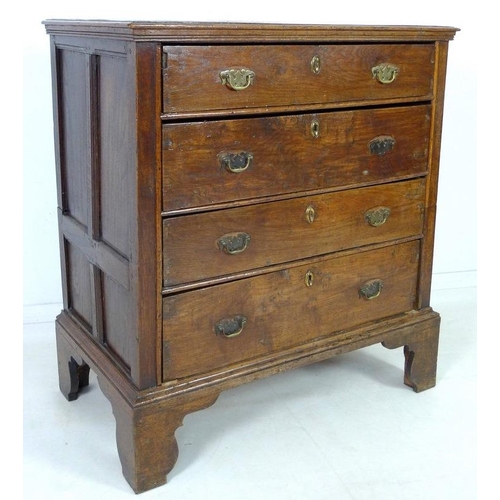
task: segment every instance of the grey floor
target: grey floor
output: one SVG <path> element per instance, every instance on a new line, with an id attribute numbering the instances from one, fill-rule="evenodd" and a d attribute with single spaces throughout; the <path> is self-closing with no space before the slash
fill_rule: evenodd
<path id="1" fill-rule="evenodd" d="M 402 384 L 403 353 L 401 349 L 390 351 L 378 345 L 233 389 L 222 394 L 214 406 L 186 417 L 184 424 L 176 433 L 180 451 L 179 459 L 164 486 L 140 495 L 140 499 L 197 500 L 281 500 L 393 500 L 472 500 L 476 498 L 476 288 L 433 291 L 433 307 L 442 314 L 438 383 L 434 389 L 417 394 Z M 123 499 L 135 496 L 122 476 L 115 443 L 115 424 L 110 405 L 100 391 L 92 373 L 90 387 L 74 402 L 68 403 L 58 391 L 53 323 L 37 323 L 24 326 L 24 490 L 26 499 Z"/>

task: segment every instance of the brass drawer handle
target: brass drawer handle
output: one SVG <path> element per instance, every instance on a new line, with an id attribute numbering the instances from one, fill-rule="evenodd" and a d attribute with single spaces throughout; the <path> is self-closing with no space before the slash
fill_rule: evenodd
<path id="1" fill-rule="evenodd" d="M 375 154 L 379 156 L 383 156 L 394 148 L 396 141 L 393 136 L 386 135 L 378 136 L 371 140 L 369 144 L 369 149 L 371 154 Z"/>
<path id="2" fill-rule="evenodd" d="M 222 236 L 218 239 L 217 244 L 219 248 L 229 255 L 233 255 L 241 253 L 247 248 L 251 240 L 250 235 L 244 232 L 238 232 L 236 233 L 230 233 Z"/>
<path id="3" fill-rule="evenodd" d="M 225 152 L 218 155 L 221 166 L 231 173 L 240 173 L 248 169 L 252 165 L 253 159 L 253 154 L 249 152 L 229 153 Z"/>
<path id="4" fill-rule="evenodd" d="M 229 338 L 235 337 L 241 334 L 247 322 L 247 318 L 242 315 L 237 315 L 222 319 L 215 324 L 214 329 L 216 334 L 224 337 Z"/>
<path id="5" fill-rule="evenodd" d="M 389 84 L 393 82 L 396 78 L 399 72 L 399 68 L 395 64 L 383 63 L 372 68 L 372 74 L 373 78 L 383 84 Z"/>
<path id="6" fill-rule="evenodd" d="M 378 227 L 382 225 L 387 221 L 389 216 L 391 212 L 390 208 L 382 206 L 378 206 L 380 207 L 375 207 L 365 212 L 364 217 L 368 224 L 374 227 Z"/>
<path id="7" fill-rule="evenodd" d="M 221 80 L 222 84 L 233 90 L 240 91 L 245 89 L 249 87 L 254 82 L 255 74 L 252 70 L 243 68 L 241 69 L 231 69 L 220 71 L 219 75 Z"/>
<path id="8" fill-rule="evenodd" d="M 383 281 L 380 279 L 373 279 L 366 282 L 360 287 L 359 291 L 359 295 L 366 300 L 370 300 L 374 299 L 380 295 L 382 291 L 383 287 Z"/>

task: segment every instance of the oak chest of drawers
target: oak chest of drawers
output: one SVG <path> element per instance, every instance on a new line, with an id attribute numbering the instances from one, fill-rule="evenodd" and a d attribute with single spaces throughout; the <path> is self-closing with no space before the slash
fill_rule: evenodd
<path id="1" fill-rule="evenodd" d="M 211 405 L 223 389 L 378 342 L 389 348 L 404 347 L 404 382 L 418 392 L 435 385 L 440 316 L 429 305 L 440 142 L 448 42 L 457 30 L 443 27 L 380 27 L 72 21 L 45 21 L 51 39 L 59 217 L 64 309 L 56 320 L 60 389 L 69 400 L 76 398 L 92 367 L 116 417 L 118 449 L 125 477 L 137 493 L 164 483 L 178 456 L 174 433 L 186 414 Z"/>

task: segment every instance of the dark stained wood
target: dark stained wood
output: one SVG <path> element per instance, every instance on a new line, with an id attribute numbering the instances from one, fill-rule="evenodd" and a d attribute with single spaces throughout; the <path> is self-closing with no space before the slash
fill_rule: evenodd
<path id="1" fill-rule="evenodd" d="M 430 99 L 432 95 L 433 58 L 434 44 L 396 45 L 350 45 L 219 46 L 165 47 L 167 58 L 163 81 L 163 111 L 171 115 L 208 110 L 229 110 L 255 108 L 270 109 L 292 103 L 296 106 L 321 103 L 368 101 L 383 101 L 387 99 L 408 98 Z M 221 84 L 220 71 L 241 68 L 252 70 L 255 74 L 254 83 L 244 90 L 236 91 Z M 382 63 L 392 63 L 400 68 L 399 74 L 393 83 L 384 85 L 373 78 L 372 68 Z M 317 75 L 311 69 L 311 59 L 319 55 L 322 67 Z"/>
<path id="2" fill-rule="evenodd" d="M 89 223 L 88 234 L 95 241 L 100 240 L 102 236 L 102 205 L 103 197 L 101 193 L 101 180 L 102 162 L 101 153 L 103 149 L 101 142 L 100 132 L 102 124 L 101 121 L 101 112 L 99 99 L 100 89 L 100 79 L 102 58 L 96 54 L 90 54 L 86 53 L 87 65 L 87 72 L 85 80 L 88 87 L 87 91 L 88 101 L 86 108 L 88 129 L 85 134 L 88 139 L 88 151 L 90 155 L 87 172 L 89 190 L 88 194 L 89 200 L 88 208 L 89 212 Z"/>
<path id="3" fill-rule="evenodd" d="M 75 399 L 89 380 L 89 369 L 94 370 L 116 416 L 117 444 L 124 475 L 136 493 L 163 484 L 179 453 L 174 434 L 186 414 L 210 406 L 224 389 L 380 342 L 389 348 L 404 347 L 404 382 L 418 392 L 435 385 L 440 316 L 429 307 L 440 144 L 447 49 L 457 29 L 445 27 L 318 26 L 204 23 L 180 23 L 46 20 L 45 25 L 51 38 L 57 183 L 64 310 L 56 319 L 60 390 L 68 400 Z M 220 70 L 247 66 L 256 72 L 254 84 L 242 91 L 231 91 L 220 82 Z M 378 63 L 396 63 L 400 71 L 394 83 L 383 85 L 372 78 L 371 68 Z M 227 172 L 220 155 L 241 153 L 253 159 L 244 173 Z M 366 211 L 390 207 L 389 219 L 377 227 L 367 224 Z M 234 234 L 249 245 L 243 252 L 228 256 L 220 249 L 219 238 L 231 247 Z M 316 75 L 311 69 L 311 58 L 319 54 L 322 66 Z M 318 138 L 311 131 L 312 120 L 319 121 Z"/>
<path id="4" fill-rule="evenodd" d="M 101 297 L 100 305 L 101 309 L 102 335 L 101 333 L 102 342 L 110 351 L 119 363 L 131 370 L 137 357 L 137 350 L 135 344 L 130 337 L 135 330 L 134 319 L 134 310 L 131 303 L 131 292 L 127 290 L 110 277 L 109 273 L 101 273 L 100 283 Z"/>
<path id="5" fill-rule="evenodd" d="M 56 339 L 58 363 L 59 385 L 60 390 L 69 402 L 77 399 L 79 391 L 83 388 L 89 385 L 89 377 L 90 367 L 76 352 L 69 344 L 61 328 L 56 327 Z"/>
<path id="6" fill-rule="evenodd" d="M 88 260 L 83 252 L 75 245 L 70 242 L 66 241 L 64 248 L 67 268 L 70 270 L 67 281 L 68 309 L 72 311 L 78 318 L 82 322 L 87 326 L 90 334 L 93 334 L 93 318 L 92 299 L 91 270 Z"/>
<path id="7" fill-rule="evenodd" d="M 422 222 L 425 191 L 425 179 L 416 179 L 386 186 L 382 185 L 321 195 L 305 197 L 226 210 L 165 219 L 163 225 L 164 264 L 163 269 L 165 287 L 253 269 L 375 243 L 420 235 L 422 231 Z M 228 254 L 219 243 L 220 238 L 233 233 L 247 233 L 251 239 L 248 245 L 240 254 Z M 386 222 L 377 227 L 370 225 L 365 217 L 367 211 L 381 206 L 389 208 L 391 212 Z M 309 223 L 306 212 L 310 207 L 314 212 L 313 221 Z"/>
<path id="8" fill-rule="evenodd" d="M 158 382 L 158 346 L 160 337 L 156 309 L 161 300 L 157 263 L 161 239 L 159 193 L 161 165 L 160 160 L 160 48 L 157 44 L 139 50 L 120 41 L 89 39 L 82 46 L 81 41 L 74 37 L 60 36 L 52 38 L 56 129 L 56 144 L 60 216 L 61 250 L 65 305 L 86 326 L 88 333 L 109 350 L 117 363 L 128 371 L 137 387 L 148 387 Z M 144 88 L 144 97 L 136 102 L 136 88 Z M 149 126 L 149 118 L 154 115 L 158 117 L 157 128 Z M 151 97 L 151 85 L 158 85 L 158 94 Z M 158 239 L 158 248 L 150 243 Z"/>
<path id="9" fill-rule="evenodd" d="M 130 220 L 133 214 L 132 205 L 136 171 L 134 157 L 131 153 L 130 138 L 134 136 L 133 122 L 130 118 L 134 111 L 130 105 L 124 105 L 133 91 L 134 80 L 125 54 L 109 57 L 98 55 L 98 74 L 96 78 L 97 110 L 95 114 L 99 120 L 96 132 L 99 156 L 99 181 L 95 183 L 95 190 L 99 195 L 99 237 L 123 256 L 130 259 L 131 233 Z M 122 103 L 119 107 L 114 103 Z"/>
<path id="10" fill-rule="evenodd" d="M 240 120 L 228 120 L 167 124 L 163 126 L 163 209 L 165 213 L 177 212 L 183 209 L 274 195 L 385 181 L 424 174 L 427 168 L 431 106 L 426 105 L 407 107 L 367 109 L 363 110 L 279 116 Z M 242 172 L 234 173 L 221 166 L 220 154 L 250 152 L 253 158 L 249 167 Z M 369 148 L 370 141 L 381 136 L 392 136 L 396 142 L 394 148 L 384 155 L 372 154 Z M 311 132 L 311 124 L 315 119 L 319 125 L 319 135 L 316 139 Z"/>
<path id="11" fill-rule="evenodd" d="M 103 283 L 103 273 L 96 265 L 92 264 L 90 266 L 90 283 L 91 289 L 90 296 L 92 303 L 92 333 L 99 343 L 105 343 L 106 341 L 105 335 L 104 314 L 103 310 L 104 308 Z"/>
<path id="12" fill-rule="evenodd" d="M 55 55 L 57 60 L 59 91 L 59 148 L 60 156 L 58 164 L 60 169 L 61 189 L 61 202 L 60 207 L 65 215 L 69 215 L 86 228 L 89 224 L 89 183 L 91 159 L 91 139 L 88 134 L 90 128 L 89 117 L 90 97 L 87 83 L 89 75 L 88 70 L 89 58 L 83 53 L 73 48 L 68 48 L 64 50 L 58 49 Z M 71 106 L 67 105 L 71 100 Z"/>
<path id="13" fill-rule="evenodd" d="M 132 274 L 137 287 L 135 301 L 135 310 L 137 323 L 136 336 L 134 342 L 138 355 L 135 377 L 136 383 L 139 388 L 153 387 L 161 382 L 161 351 L 159 347 L 161 342 L 161 324 L 159 320 L 161 313 L 161 236 L 161 124 L 160 120 L 161 100 L 161 46 L 157 43 L 142 43 L 133 46 L 135 87 L 131 92 L 135 92 L 137 142 L 135 151 L 137 217 L 130 221 L 136 238 L 133 250 L 133 260 L 136 264 Z"/>
<path id="14" fill-rule="evenodd" d="M 106 271 L 116 282 L 126 289 L 130 289 L 130 276 L 129 261 L 114 249 L 102 241 L 92 239 L 88 234 L 88 228 L 81 225 L 69 215 L 63 215 L 60 210 L 59 227 L 65 239 L 77 247 L 86 257 L 89 263 L 93 264 Z"/>

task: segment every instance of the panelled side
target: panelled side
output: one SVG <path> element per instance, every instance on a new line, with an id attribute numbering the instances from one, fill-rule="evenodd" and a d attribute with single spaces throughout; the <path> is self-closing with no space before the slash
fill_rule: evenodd
<path id="1" fill-rule="evenodd" d="M 105 349 L 122 369 L 128 373 L 136 385 L 141 386 L 138 305 L 138 219 L 138 172 L 137 161 L 135 52 L 133 44 L 117 40 L 84 39 L 58 36 L 52 38 L 57 170 L 61 249 L 65 310 L 88 331 L 89 335 Z"/>

